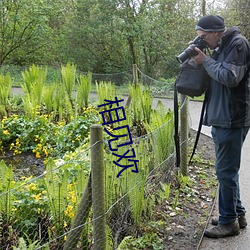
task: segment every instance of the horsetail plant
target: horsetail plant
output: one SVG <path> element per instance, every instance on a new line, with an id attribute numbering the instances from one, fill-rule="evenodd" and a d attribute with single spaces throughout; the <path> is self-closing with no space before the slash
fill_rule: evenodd
<path id="1" fill-rule="evenodd" d="M 115 84 L 114 84 L 111 82 L 105 82 L 101 81 L 100 83 L 96 82 L 96 87 L 98 98 L 98 103 L 99 105 L 103 104 L 105 99 L 108 100 L 115 100 L 116 95 L 116 91 Z M 107 106 L 102 107 L 105 109 L 106 107 Z"/>
<path id="2" fill-rule="evenodd" d="M 68 95 L 65 95 L 65 91 L 63 86 L 56 82 L 54 95 L 53 102 L 53 108 L 55 120 L 60 121 L 61 121 L 64 119 L 68 121 L 69 121 L 72 119 L 73 115 L 73 109 L 72 104 L 70 100 Z"/>
<path id="3" fill-rule="evenodd" d="M 12 80 L 9 73 L 5 74 L 7 75 L 0 75 L 0 115 L 2 115 L 7 116 L 8 110 L 8 97 L 10 96 L 12 84 Z"/>
<path id="4" fill-rule="evenodd" d="M 49 114 L 53 111 L 53 107 L 54 97 L 55 87 L 56 85 L 54 84 L 50 86 L 46 86 L 46 89 L 45 87 L 44 92 L 43 101 L 46 108 L 46 113 Z"/>
<path id="5" fill-rule="evenodd" d="M 43 94 L 43 90 L 45 85 L 47 73 L 47 68 L 44 69 L 34 65 L 32 65 L 29 69 L 22 72 L 24 82 L 20 84 L 24 92 L 24 96 L 23 99 L 25 112 L 29 117 L 33 117 L 34 118 L 41 105 Z"/>
<path id="6" fill-rule="evenodd" d="M 158 163 L 162 162 L 167 159 L 173 150 L 174 145 L 173 138 L 172 138 L 174 126 L 173 119 L 173 112 L 171 111 L 166 111 L 166 110 L 163 104 L 159 101 L 155 110 L 154 109 L 151 116 L 151 120 L 150 124 L 145 124 L 146 129 L 149 134 L 151 131 L 151 136 L 152 142 L 155 158 L 155 159 Z"/>
<path id="7" fill-rule="evenodd" d="M 0 162 L 0 212 L 3 216 L 4 215 L 6 223 L 7 222 L 9 222 L 11 215 L 13 203 L 13 196 L 10 192 L 14 185 L 13 170 L 11 165 L 10 165 L 7 167 L 3 160 L 1 161 Z"/>
<path id="8" fill-rule="evenodd" d="M 56 225 L 57 225 L 57 230 L 60 232 L 63 228 L 64 222 L 63 217 L 64 219 L 64 211 L 66 210 L 67 204 L 67 195 L 68 179 L 66 173 L 61 173 L 61 171 L 57 169 L 56 171 L 56 166 L 53 160 L 51 159 L 50 158 L 46 165 L 46 174 L 44 178 L 44 182 L 48 196 L 50 210 Z"/>
<path id="9" fill-rule="evenodd" d="M 76 77 L 76 65 L 69 63 L 67 63 L 66 66 L 61 66 L 61 70 L 62 86 L 63 86 L 65 90 L 67 95 L 68 95 L 70 101 L 72 102 L 72 93 L 75 85 Z"/>
<path id="10" fill-rule="evenodd" d="M 89 71 L 87 75 L 80 75 L 78 79 L 79 84 L 77 88 L 77 94 L 76 98 L 77 106 L 80 112 L 83 108 L 87 108 L 88 106 L 90 91 L 91 89 L 92 75 Z"/>
<path id="11" fill-rule="evenodd" d="M 143 85 L 141 84 L 134 85 L 136 86 L 130 85 L 129 88 L 132 104 L 131 104 L 134 120 L 134 124 L 137 128 L 139 135 L 142 135 L 143 131 L 143 123 L 150 123 L 152 108 L 152 101 L 153 99 L 151 94 L 149 90 L 147 89 L 143 90 Z"/>

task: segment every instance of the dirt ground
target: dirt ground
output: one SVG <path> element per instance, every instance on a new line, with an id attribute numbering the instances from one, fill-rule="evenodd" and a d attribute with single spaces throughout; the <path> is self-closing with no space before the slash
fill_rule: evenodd
<path id="1" fill-rule="evenodd" d="M 212 139 L 205 135 L 201 134 L 197 149 L 197 153 L 194 158 L 194 162 L 189 166 L 189 172 L 188 174 L 191 182 L 187 184 L 185 188 L 179 188 L 179 200 L 176 209 L 173 209 L 173 205 L 171 203 L 165 204 L 165 213 L 167 214 L 168 226 L 166 229 L 162 229 L 160 233 L 164 236 L 163 240 L 164 244 L 164 250 L 192 250 L 199 249 L 204 231 L 211 212 L 214 206 L 217 189 L 217 182 L 214 165 L 215 156 L 214 151 L 214 145 Z M 192 147 L 195 136 L 195 132 L 191 131 L 191 139 L 190 147 Z M 176 196 L 174 193 L 172 199 L 174 200 Z"/>

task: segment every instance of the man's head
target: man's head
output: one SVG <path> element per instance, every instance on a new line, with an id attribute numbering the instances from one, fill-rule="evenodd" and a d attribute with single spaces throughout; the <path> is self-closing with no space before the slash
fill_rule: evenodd
<path id="1" fill-rule="evenodd" d="M 213 49 L 217 47 L 220 40 L 224 33 L 225 29 L 224 19 L 222 17 L 215 15 L 208 15 L 201 18 L 200 18 L 195 28 L 197 35 L 202 38 L 206 41 L 209 47 L 209 48 Z"/>

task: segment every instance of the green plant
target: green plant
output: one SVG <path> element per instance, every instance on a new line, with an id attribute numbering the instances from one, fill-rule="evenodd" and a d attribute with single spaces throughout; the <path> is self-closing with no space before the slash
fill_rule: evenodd
<path id="1" fill-rule="evenodd" d="M 23 79 L 24 81 L 21 85 L 22 88 L 24 92 L 23 102 L 24 104 L 24 110 L 27 116 L 34 118 L 38 112 L 39 114 L 43 95 L 43 89 L 46 81 L 47 69 L 47 68 L 44 69 L 40 67 L 33 65 L 29 68 L 30 69 L 22 72 Z"/>
<path id="2" fill-rule="evenodd" d="M 144 235 L 138 238 L 135 238 L 131 236 L 125 237 L 118 247 L 117 250 L 125 250 L 132 249 L 130 250 L 143 249 L 162 250 L 164 249 L 163 247 L 163 243 L 162 241 L 156 233 L 145 233 Z"/>
<path id="3" fill-rule="evenodd" d="M 142 215 L 145 209 L 146 209 L 144 205 L 145 201 L 144 198 L 145 194 L 146 180 L 149 170 L 148 166 L 149 164 L 149 159 L 150 161 L 149 155 L 141 153 L 143 152 L 147 152 L 145 141 L 142 140 L 141 143 L 139 143 L 134 147 L 136 158 L 138 161 L 137 165 L 139 173 L 135 173 L 131 172 L 132 171 L 128 169 L 126 174 L 128 186 L 126 188 L 127 192 L 128 190 L 128 195 L 130 204 L 130 208 L 136 225 L 140 225 L 139 224 L 142 220 Z M 126 163 L 129 164 L 129 162 Z"/>
<path id="4" fill-rule="evenodd" d="M 62 86 L 58 83 L 54 84 L 56 85 L 55 90 L 53 102 L 53 116 L 56 121 L 62 121 L 64 118 L 64 105 L 65 101 L 68 101 L 68 97 L 65 97 L 65 92 Z"/>
<path id="5" fill-rule="evenodd" d="M 161 188 L 158 192 L 158 194 L 160 198 L 160 202 L 161 204 L 164 200 L 168 200 L 170 195 L 171 189 L 171 182 L 169 183 L 164 183 L 160 182 L 160 186 Z"/>
<path id="6" fill-rule="evenodd" d="M 17 183 L 18 187 L 12 191 L 14 193 L 15 199 L 13 203 L 13 214 L 12 216 L 14 221 L 13 226 L 18 232 L 22 227 L 22 231 L 18 233 L 22 237 L 32 240 L 36 240 L 38 235 L 40 235 L 40 239 L 44 238 L 44 235 L 46 235 L 48 229 L 44 230 L 39 230 L 39 228 L 44 228 L 44 224 L 43 221 L 49 221 L 49 212 L 47 192 L 46 191 L 41 178 L 36 180 L 31 176 L 29 177 L 22 177 L 20 181 Z M 28 238 L 26 237 L 28 234 Z"/>
<path id="7" fill-rule="evenodd" d="M 12 80 L 9 73 L 5 74 L 7 75 L 0 75 L 0 116 L 7 116 L 7 115 L 9 108 L 9 104 L 8 106 L 9 101 L 8 99 L 10 95 L 11 91 L 12 84 Z"/>
<path id="8" fill-rule="evenodd" d="M 10 117 L 3 119 L 0 123 L 1 124 L 0 131 L 1 138 L 0 143 L 1 148 L 2 146 L 2 151 L 7 150 L 13 150 L 14 155 L 19 154 L 23 152 L 32 152 L 36 153 L 39 159 L 43 155 L 48 156 L 53 151 L 53 147 L 55 147 L 56 139 L 53 135 L 55 135 L 58 129 L 56 125 L 48 121 L 48 118 L 45 116 L 41 116 L 34 119 L 29 118 L 24 116 L 18 116 L 14 115 Z"/>
<path id="9" fill-rule="evenodd" d="M 178 207 L 179 201 L 179 197 L 180 193 L 179 190 L 175 190 L 175 196 L 172 204 L 172 208 L 175 209 Z"/>
<path id="10" fill-rule="evenodd" d="M 53 110 L 54 96 L 55 92 L 56 84 L 52 84 L 54 85 L 46 86 L 45 90 L 44 88 L 44 93 L 43 100 L 46 110 L 46 114 L 50 114 Z"/>
<path id="11" fill-rule="evenodd" d="M 33 250 L 37 249 L 41 246 L 39 241 L 37 240 L 33 242 L 32 241 L 27 234 L 26 236 L 25 234 L 25 238 L 27 239 L 27 243 L 23 237 L 20 237 L 18 240 L 18 246 L 13 246 L 13 250 Z M 49 250 L 49 246 L 47 245 L 42 247 L 43 250 Z"/>
<path id="12" fill-rule="evenodd" d="M 46 165 L 46 169 L 47 173 L 45 178 L 44 179 L 44 185 L 45 185 L 48 196 L 50 209 L 53 216 L 53 217 L 57 223 L 57 227 L 63 227 L 62 224 L 63 223 L 64 211 L 66 210 L 67 202 L 67 191 L 68 176 L 60 171 L 56 170 L 56 166 L 53 160 L 51 159 L 50 158 Z"/>
<path id="13" fill-rule="evenodd" d="M 60 162 L 56 162 L 50 158 L 46 164 L 46 174 L 43 179 L 48 199 L 48 203 L 49 209 L 55 229 L 53 231 L 54 234 L 59 235 L 65 232 L 65 230 L 70 228 L 70 225 L 75 214 L 77 206 L 80 200 L 82 192 L 83 192 L 88 180 L 89 172 L 89 160 L 81 156 L 81 161 L 72 161 L 72 159 L 68 159 L 66 162 L 66 158 Z M 83 155 L 83 152 L 79 151 L 79 154 Z M 74 157 L 75 159 L 76 154 L 75 152 Z"/>
<path id="14" fill-rule="evenodd" d="M 143 85 L 139 84 L 135 85 L 129 85 L 129 89 L 132 103 L 131 103 L 134 120 L 134 124 L 138 125 L 137 126 L 143 122 L 148 123 L 150 123 L 151 114 L 152 106 L 152 97 L 151 93 L 148 89 L 144 89 Z"/>
<path id="15" fill-rule="evenodd" d="M 115 84 L 114 84 L 111 82 L 102 82 L 104 81 L 100 82 L 101 83 L 96 82 L 96 87 L 98 98 L 98 103 L 99 105 L 104 104 L 104 100 L 115 100 L 116 95 L 116 91 Z M 105 106 L 102 108 L 106 109 Z"/>
<path id="16" fill-rule="evenodd" d="M 7 150 L 11 150 L 15 156 L 16 155 L 25 152 L 33 152 L 37 157 L 37 158 L 62 155 L 67 151 L 73 151 L 83 143 L 88 141 L 90 126 L 95 123 L 99 123 L 98 112 L 91 106 L 85 109 L 83 114 L 67 124 L 65 122 L 55 123 L 51 121 L 51 117 L 46 115 L 38 116 L 34 119 L 29 118 L 25 116 L 19 116 L 15 115 L 5 118 L 0 121 L 0 150 L 3 152 Z"/>
<path id="17" fill-rule="evenodd" d="M 149 151 L 147 140 L 142 140 L 134 143 L 134 149 L 137 161 L 138 159 L 137 165 L 139 172 L 137 173 L 132 172 L 131 170 L 136 168 L 134 166 L 123 171 L 119 178 L 116 177 L 121 169 L 114 164 L 114 161 L 118 161 L 117 157 L 111 154 L 107 153 L 105 157 L 106 158 L 105 175 L 105 182 L 106 204 L 108 210 L 114 203 L 122 197 L 122 201 L 115 205 L 112 209 L 108 220 L 110 224 L 114 219 L 116 225 L 112 230 L 116 229 L 113 233 L 114 247 L 120 242 L 118 240 L 121 236 L 122 231 L 131 224 L 131 219 L 133 222 L 130 228 L 138 228 L 147 215 L 151 213 L 150 209 L 154 206 L 144 206 L 151 202 L 147 198 L 145 201 L 146 178 L 148 174 L 148 167 L 150 159 L 150 154 L 145 153 Z M 128 150 L 132 148 L 124 146 L 119 149 L 119 155 L 123 155 Z M 119 163 L 124 166 L 132 164 L 127 159 L 123 158 Z M 114 218 L 120 218 L 118 220 Z M 130 151 L 129 155 L 131 155 Z"/>
<path id="18" fill-rule="evenodd" d="M 2 159 L 0 162 L 0 213 L 5 216 L 5 219 L 7 223 L 9 222 L 11 217 L 13 204 L 13 198 L 14 200 L 13 194 L 11 191 L 14 185 L 14 180 L 12 167 L 11 165 L 7 166 L 6 165 Z"/>
<path id="19" fill-rule="evenodd" d="M 151 115 L 151 120 L 150 124 L 145 124 L 145 127 L 152 141 L 151 145 L 153 146 L 154 153 L 156 161 L 160 163 L 167 159 L 173 150 L 174 145 L 173 136 L 174 123 L 173 120 L 173 112 L 169 110 L 170 111 L 166 111 L 165 107 L 163 106 L 162 102 L 159 101 L 155 110 L 154 109 Z"/>
<path id="20" fill-rule="evenodd" d="M 72 102 L 72 92 L 74 88 L 76 79 L 76 65 L 75 65 L 71 63 L 67 63 L 66 66 L 61 66 L 61 71 L 62 85 L 65 90 L 68 97 L 71 102 Z"/>
<path id="21" fill-rule="evenodd" d="M 92 75 L 89 71 L 87 75 L 80 75 L 78 79 L 79 84 L 77 88 L 77 93 L 76 100 L 77 106 L 79 111 L 78 112 L 82 110 L 83 108 L 87 108 L 88 106 L 90 90 L 91 90 L 92 76 Z"/>
<path id="22" fill-rule="evenodd" d="M 185 189 L 188 185 L 190 188 L 191 184 L 191 181 L 189 177 L 190 176 L 185 176 L 180 173 L 178 175 L 178 181 L 181 189 Z"/>

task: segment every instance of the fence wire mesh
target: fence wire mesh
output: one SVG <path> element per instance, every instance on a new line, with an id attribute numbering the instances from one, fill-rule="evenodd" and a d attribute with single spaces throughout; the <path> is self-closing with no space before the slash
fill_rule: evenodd
<path id="1" fill-rule="evenodd" d="M 141 222 L 148 220 L 154 216 L 154 206 L 162 197 L 162 183 L 170 183 L 174 172 L 175 160 L 173 134 L 174 125 L 173 115 L 170 111 L 159 115 L 156 119 L 158 123 L 143 129 L 137 124 L 131 132 L 133 144 L 119 148 L 119 154 L 113 154 L 106 134 L 103 139 L 97 142 L 102 144 L 104 149 L 105 169 L 104 183 L 105 187 L 105 213 L 98 217 L 93 218 L 93 198 L 97 203 L 100 198 L 92 196 L 93 185 L 102 185 L 98 183 L 93 183 L 91 175 L 92 170 L 90 160 L 91 150 L 95 145 L 78 149 L 72 156 L 66 156 L 62 159 L 57 160 L 49 159 L 44 163 L 39 163 L 35 168 L 39 169 L 34 175 L 16 176 L 17 169 L 13 169 L 5 160 L 0 162 L 0 212 L 0 249 L 50 249 L 54 250 L 61 249 L 95 249 L 94 245 L 104 241 L 107 247 L 102 249 L 117 249 L 128 239 L 144 233 L 138 229 Z M 131 158 L 127 157 L 121 158 L 132 149 L 137 158 L 138 174 L 133 170 L 135 166 L 128 168 L 123 167 L 130 162 Z M 94 224 L 96 228 L 105 215 L 105 233 L 95 239 Z M 140 72 L 143 83 L 151 86 L 159 82 Z M 141 129 L 140 136 L 134 136 L 137 128 Z M 100 76 L 95 75 L 96 79 L 106 81 Z M 186 104 L 186 100 L 182 103 L 181 110 Z M 118 146 L 116 142 L 112 142 L 114 148 Z M 172 91 L 170 86 L 165 89 Z M 118 163 L 124 161 L 123 165 Z M 109 76 L 104 76 L 106 80 Z M 165 117 L 160 121 L 160 117 Z M 19 185 L 14 185 L 17 181 Z"/>

